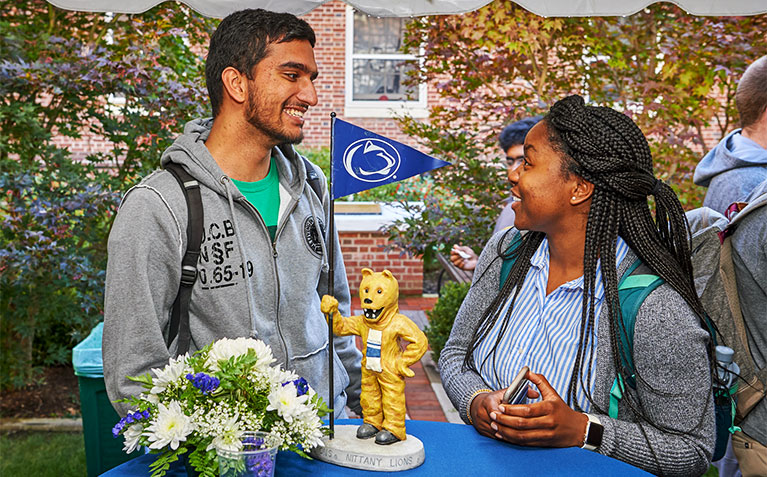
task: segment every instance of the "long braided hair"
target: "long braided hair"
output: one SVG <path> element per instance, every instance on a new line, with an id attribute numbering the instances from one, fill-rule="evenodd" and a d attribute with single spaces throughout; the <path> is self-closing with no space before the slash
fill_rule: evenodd
<path id="1" fill-rule="evenodd" d="M 619 336 L 623 329 L 618 293 L 618 281 L 616 261 L 616 241 L 619 235 L 650 269 L 677 291 L 699 318 L 702 326 L 706 329 L 703 307 L 695 291 L 690 258 L 690 231 L 683 209 L 671 187 L 654 177 L 651 152 L 644 135 L 629 117 L 610 108 L 586 106 L 582 97 L 573 95 L 554 103 L 544 121 L 548 131 L 548 139 L 562 159 L 563 176 L 576 175 L 595 185 L 586 226 L 583 271 L 583 293 L 579 350 L 574 365 L 565 400 L 581 411 L 575 396 L 579 382 L 589 401 L 596 406 L 590 393 L 591 370 L 594 351 L 592 344 L 595 327 L 595 294 L 597 261 L 602 258 L 601 269 L 610 328 L 614 369 L 626 380 L 628 375 L 620 360 L 624 345 Z M 496 259 L 512 257 L 516 259 L 500 292 L 484 312 L 465 357 L 464 366 L 479 373 L 489 357 L 478 366 L 474 361 L 474 352 L 500 319 L 501 328 L 492 353 L 492 370 L 496 370 L 495 351 L 507 329 L 513 307 L 530 266 L 530 260 L 546 235 L 541 232 L 530 231 L 514 250 L 503 250 L 504 240 L 499 240 Z M 634 414 L 654 426 L 659 427 L 648 420 L 638 405 L 627 395 L 627 401 Z M 655 198 L 655 219 L 647 202 L 650 194 Z M 505 316 L 500 315 L 513 290 L 516 290 Z M 710 368 L 713 374 L 713 345 L 709 347 Z M 588 383 L 583 383 L 582 372 L 585 366 Z M 636 381 L 645 382 L 636 371 Z"/>

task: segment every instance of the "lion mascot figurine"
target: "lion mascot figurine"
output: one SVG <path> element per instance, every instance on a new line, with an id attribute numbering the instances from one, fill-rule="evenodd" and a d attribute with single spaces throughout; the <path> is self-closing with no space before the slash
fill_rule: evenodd
<path id="1" fill-rule="evenodd" d="M 397 281 L 389 270 L 376 273 L 366 267 L 362 272 L 363 278 L 358 291 L 364 315 L 347 317 L 338 315 L 338 302 L 334 297 L 326 295 L 322 298 L 321 309 L 324 314 L 332 313 L 338 318 L 333 320 L 333 330 L 336 335 L 360 335 L 363 345 L 361 399 L 363 423 L 357 430 L 356 435 L 360 440 L 375 437 L 376 444 L 387 445 L 406 439 L 405 419 L 406 411 L 404 390 L 405 386 L 404 377 L 414 377 L 414 372 L 408 368 L 418 361 L 426 352 L 428 345 L 427 337 L 408 317 L 399 313 L 398 303 L 399 289 Z M 400 345 L 400 339 L 408 343 L 404 350 Z"/>

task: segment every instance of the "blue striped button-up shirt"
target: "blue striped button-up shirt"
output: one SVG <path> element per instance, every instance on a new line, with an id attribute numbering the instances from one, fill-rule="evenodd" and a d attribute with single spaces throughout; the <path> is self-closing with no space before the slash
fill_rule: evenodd
<path id="1" fill-rule="evenodd" d="M 544 239 L 531 259 L 531 266 L 525 278 L 519 295 L 493 356 L 493 349 L 504 327 L 502 322 L 510 306 L 513 293 L 503 306 L 499 319 L 474 353 L 474 358 L 484 380 L 491 388 L 498 389 L 507 387 L 521 368 L 526 365 L 534 372 L 543 375 L 562 398 L 567 401 L 567 393 L 580 341 L 580 337 L 583 291 L 583 276 L 561 285 L 547 296 L 546 292 L 549 273 L 549 253 L 548 240 Z M 601 274 L 601 260 L 597 264 L 595 287 L 595 326 L 585 354 L 587 363 L 592 350 L 596 351 L 598 318 L 604 299 L 604 290 Z M 596 353 L 594 352 L 589 378 L 587 379 L 588 366 L 584 366 L 576 394 L 576 399 L 583 410 L 588 412 L 590 405 L 580 382 L 592 384 L 588 394 L 592 394 L 596 364 Z M 628 251 L 628 245 L 618 236 L 616 247 L 616 262 L 619 266 Z"/>

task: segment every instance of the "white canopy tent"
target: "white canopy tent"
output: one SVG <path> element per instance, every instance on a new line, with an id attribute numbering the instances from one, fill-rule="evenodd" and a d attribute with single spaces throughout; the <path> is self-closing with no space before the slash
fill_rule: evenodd
<path id="1" fill-rule="evenodd" d="M 608 16 L 631 15 L 656 1 L 650 0 L 515 0 L 515 2 L 529 11 L 542 16 Z M 457 14 L 475 10 L 491 2 L 490 0 L 344 0 L 361 11 L 374 16 L 419 16 L 437 14 Z M 232 12 L 247 8 L 262 8 L 273 11 L 288 12 L 298 15 L 306 13 L 331 0 L 179 0 L 205 16 L 222 18 Z M 692 14 L 706 16 L 754 15 L 767 12 L 767 0 L 675 0 L 671 2 Z M 82 11 L 128 13 L 141 13 L 159 4 L 163 0 L 47 0 L 52 4 L 64 9 Z"/>

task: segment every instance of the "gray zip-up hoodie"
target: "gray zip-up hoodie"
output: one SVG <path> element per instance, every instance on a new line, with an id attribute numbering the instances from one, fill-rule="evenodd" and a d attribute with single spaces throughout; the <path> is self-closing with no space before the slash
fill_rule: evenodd
<path id="1" fill-rule="evenodd" d="M 314 167 L 321 179 L 322 197 L 318 197 L 307 182 L 304 163 L 291 146 L 281 146 L 271 152 L 279 173 L 280 208 L 276 235 L 273 243 L 263 219 L 219 167 L 204 144 L 212 125 L 212 119 L 189 121 L 184 132 L 163 154 L 162 164 L 179 163 L 200 183 L 204 214 L 204 235 L 189 309 L 192 352 L 220 338 L 255 337 L 270 345 L 278 363 L 304 377 L 335 411 L 336 416 L 342 416 L 345 403 L 359 411 L 361 355 L 350 336 L 334 338 L 334 400 L 328 400 L 328 328 L 320 307 L 320 294 L 328 293 L 328 247 L 325 236 L 330 201 L 321 169 Z M 187 246 L 187 207 L 181 187 L 168 171 L 155 171 L 125 194 L 109 237 L 103 344 L 104 376 L 109 397 L 112 401 L 142 392 L 141 386 L 127 379 L 164 366 L 177 349 L 175 340 L 166 348 L 170 312 L 180 284 L 182 258 Z M 334 295 L 339 301 L 341 314 L 349 315 L 350 294 L 337 234 L 333 234 L 331 245 L 334 249 Z M 123 404 L 114 405 L 122 416 L 129 408 Z"/>
<path id="2" fill-rule="evenodd" d="M 744 200 L 754 188 L 767 178 L 767 150 L 752 140 L 742 136 L 741 129 L 737 129 L 721 140 L 719 144 L 706 155 L 696 167 L 693 179 L 694 183 L 708 188 L 703 205 L 724 214 L 728 206 L 734 202 Z"/>

